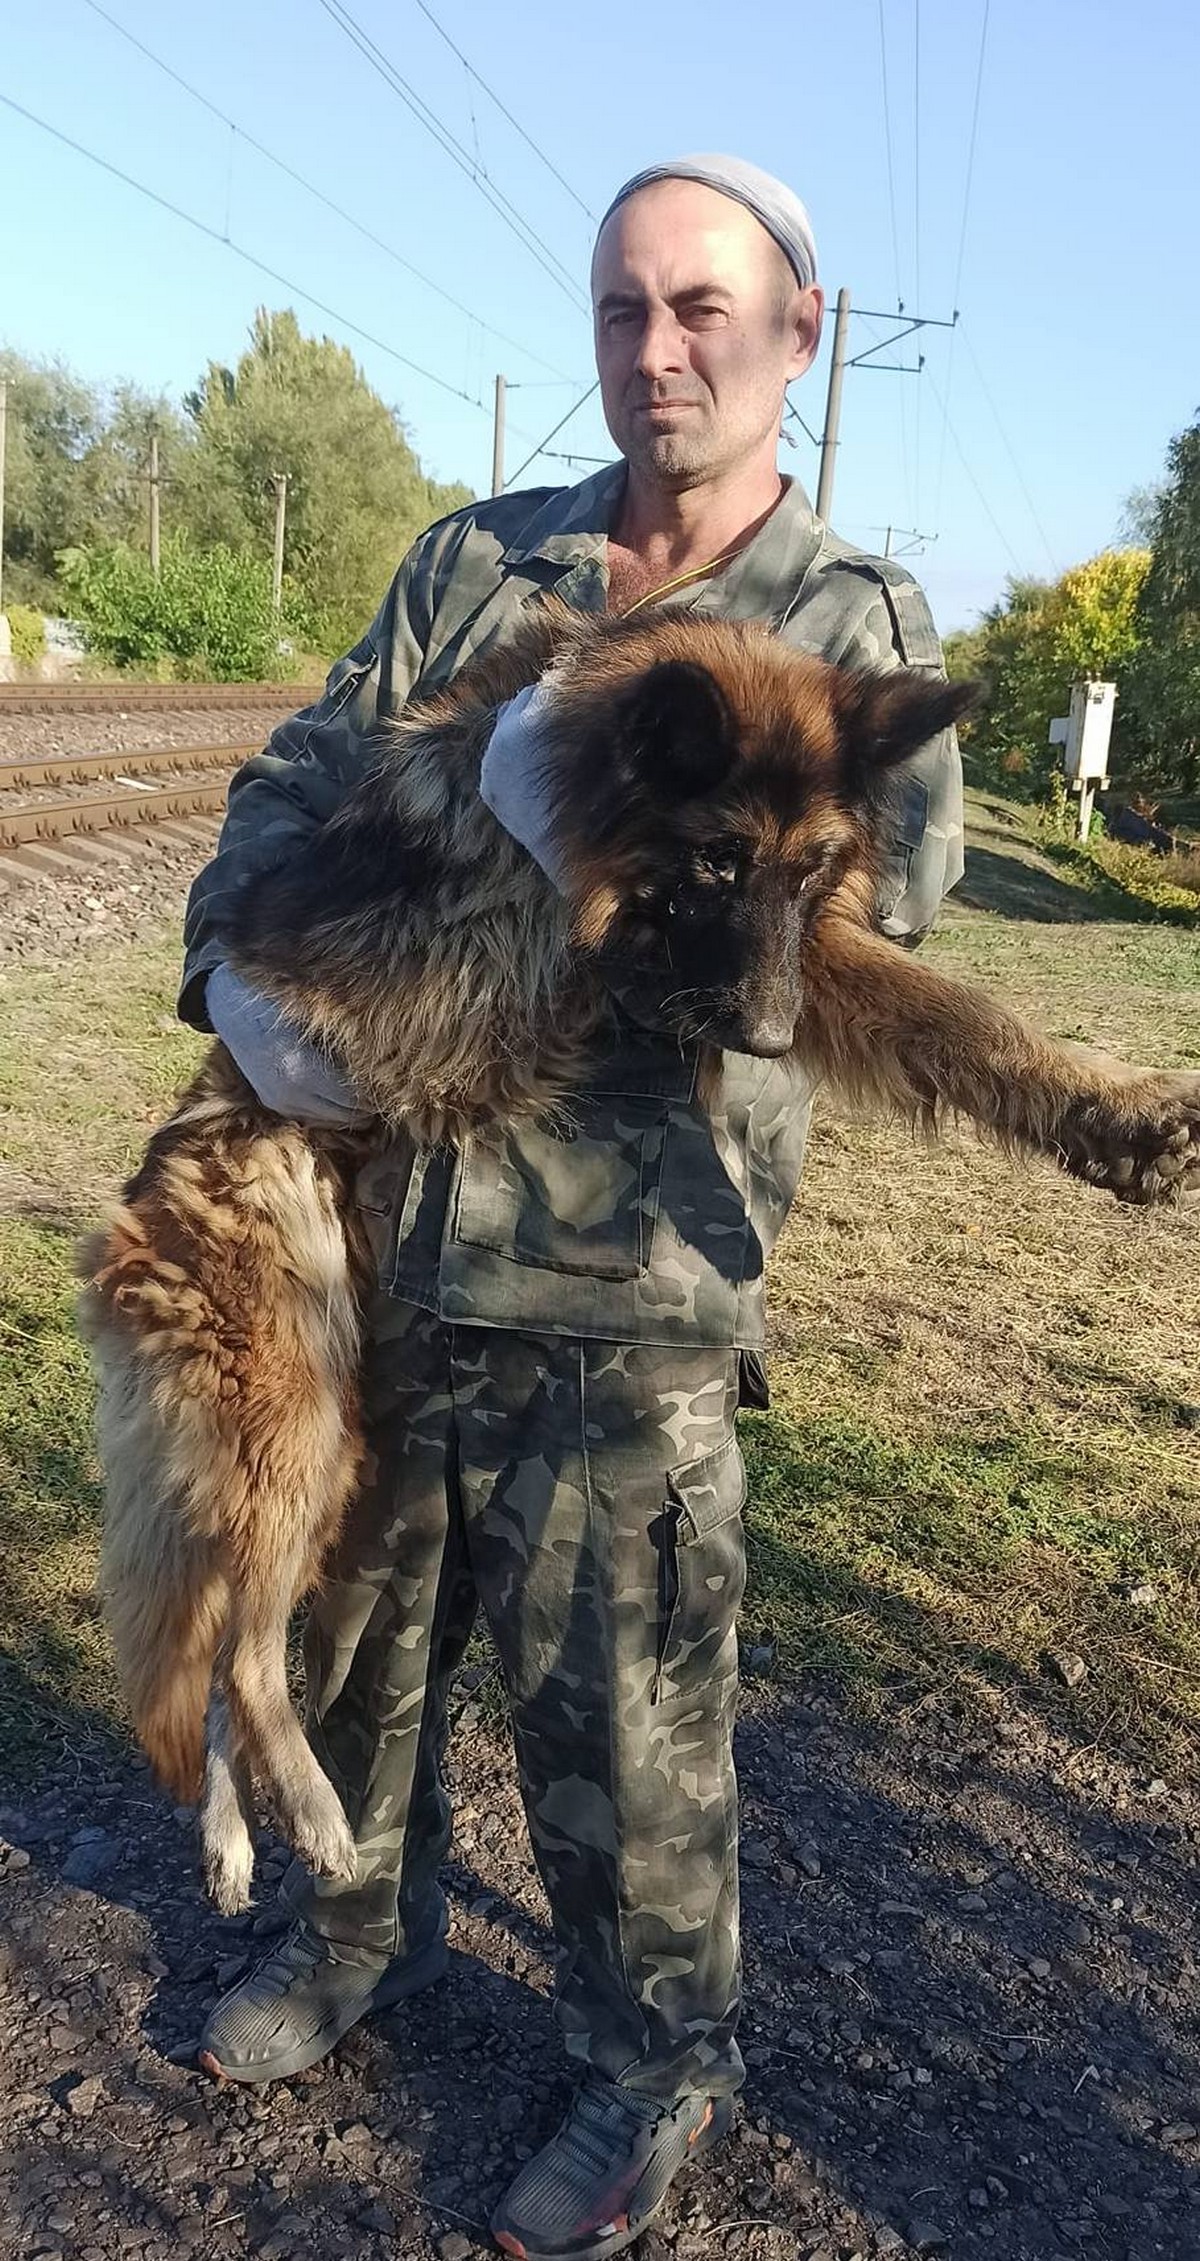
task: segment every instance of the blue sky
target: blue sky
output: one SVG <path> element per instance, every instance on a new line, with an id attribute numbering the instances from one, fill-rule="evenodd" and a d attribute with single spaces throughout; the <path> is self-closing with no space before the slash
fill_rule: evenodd
<path id="1" fill-rule="evenodd" d="M 323 0 L 210 0 L 202 10 L 143 0 L 103 0 L 105 9 L 241 129 L 233 132 L 134 49 L 88 0 L 59 0 L 51 13 L 11 0 L 0 11 L 0 91 L 286 277 L 278 283 L 13 113 L 0 107 L 1 341 L 36 357 L 61 357 L 84 375 L 182 392 L 210 358 L 235 359 L 257 304 L 294 304 L 304 326 L 342 338 L 405 423 L 428 470 L 488 490 L 493 373 L 510 378 L 510 475 L 591 381 L 590 325 L 581 307 L 593 222 L 620 181 L 645 163 L 690 149 L 731 149 L 782 175 L 810 204 L 830 299 L 844 282 L 860 308 L 962 316 L 958 331 L 927 329 L 921 377 L 852 369 L 846 384 L 833 522 L 862 547 L 882 548 L 887 523 L 933 537 L 911 560 L 944 630 L 970 622 L 1012 571 L 1057 572 L 1116 539 L 1126 496 L 1160 474 L 1166 443 L 1200 405 L 1196 87 L 1200 84 L 1200 9 L 1177 0 L 913 0 L 756 0 L 667 11 L 619 0 L 585 13 L 533 0 L 502 10 L 475 0 L 422 0 L 343 0 L 347 11 L 468 155 L 464 171 L 363 56 Z M 578 289 L 548 273 L 481 194 L 470 165 L 517 211 Z M 593 402 L 550 445 L 586 458 L 612 453 Z M 249 135 L 381 239 L 373 245 L 256 153 Z M 823 418 L 830 322 L 820 362 L 793 397 L 814 429 Z M 816 452 L 795 424 L 799 444 L 780 458 L 815 493 Z M 525 142 L 438 31 L 438 23 L 556 170 Z M 540 457 L 525 476 L 533 484 L 581 475 L 560 459 Z M 888 332 L 855 320 L 856 353 Z M 443 286 L 465 311 L 440 298 L 401 261 Z M 966 196 L 976 87 L 980 97 L 968 204 Z"/>

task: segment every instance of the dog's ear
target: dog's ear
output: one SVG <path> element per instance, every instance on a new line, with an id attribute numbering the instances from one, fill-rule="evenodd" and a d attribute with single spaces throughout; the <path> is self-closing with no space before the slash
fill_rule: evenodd
<path id="1" fill-rule="evenodd" d="M 971 682 L 947 682 L 915 669 L 898 669 L 883 673 L 864 671 L 844 675 L 837 703 L 842 746 L 843 771 L 853 792 L 868 787 L 873 777 L 899 764 L 971 710 L 981 698 L 981 685 Z"/>
<path id="2" fill-rule="evenodd" d="M 675 660 L 657 663 L 618 696 L 614 735 L 617 764 L 624 781 L 670 801 L 701 796 L 714 790 L 727 774 L 737 754 L 736 737 L 726 699 L 712 675 L 696 663 Z"/>

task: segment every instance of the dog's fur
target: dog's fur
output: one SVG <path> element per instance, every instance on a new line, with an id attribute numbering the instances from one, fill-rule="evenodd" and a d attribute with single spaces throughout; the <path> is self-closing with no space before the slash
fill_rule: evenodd
<path id="1" fill-rule="evenodd" d="M 339 1802 L 305 1742 L 287 1695 L 284 1659 L 288 1612 L 316 1580 L 352 1497 L 363 1451 L 356 1376 L 371 1265 L 352 1202 L 353 1175 L 392 1124 L 426 1141 L 493 1135 L 519 1120 L 562 1108 L 613 1020 L 613 975 L 654 977 L 667 1027 L 704 1045 L 710 1097 L 721 1074 L 721 1048 L 794 1056 L 842 1094 L 883 1104 L 926 1126 L 960 1112 L 1011 1149 L 1048 1152 L 1070 1171 L 1138 1202 L 1172 1198 L 1200 1183 L 1200 1076 L 1159 1076 L 1049 1046 L 984 997 L 919 963 L 875 932 L 881 808 L 889 770 L 962 712 L 970 694 L 919 673 L 849 674 L 796 654 L 761 629 L 678 615 L 596 623 L 551 605 L 534 612 L 519 641 L 475 664 L 447 692 L 410 707 L 337 812 L 290 864 L 256 881 L 234 908 L 228 950 L 237 970 L 339 1055 L 377 1120 L 361 1136 L 300 1128 L 266 1112 L 219 1044 L 150 1147 L 115 1216 L 84 1253 L 84 1319 L 100 1373 L 100 1442 L 109 1486 L 103 1569 L 109 1621 L 137 1733 L 176 1798 L 203 1797 L 202 1837 L 209 1890 L 226 1910 L 247 1904 L 252 1860 L 250 1768 L 262 1777 L 290 1843 L 322 1874 L 352 1877 L 355 1849 Z M 552 692 L 538 743 L 565 885 L 557 891 L 479 799 L 479 767 L 499 703 L 541 676 Z"/>

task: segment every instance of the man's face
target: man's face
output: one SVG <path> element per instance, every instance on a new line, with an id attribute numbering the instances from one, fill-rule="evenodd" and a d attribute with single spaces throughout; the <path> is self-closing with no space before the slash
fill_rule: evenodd
<path id="1" fill-rule="evenodd" d="M 592 279 L 597 363 L 607 426 L 622 455 L 634 466 L 676 490 L 697 485 L 752 461 L 778 432 L 785 385 L 811 365 L 819 338 L 823 295 L 817 286 L 802 291 L 784 254 L 751 212 L 732 199 L 698 182 L 667 180 L 644 188 L 619 207 L 600 233 L 593 262 Z"/>

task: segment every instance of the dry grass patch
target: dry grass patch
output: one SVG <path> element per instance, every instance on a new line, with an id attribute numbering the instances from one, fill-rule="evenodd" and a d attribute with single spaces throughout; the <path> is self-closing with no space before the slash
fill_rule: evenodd
<path id="1" fill-rule="evenodd" d="M 1047 1165 L 1017 1167 L 960 1131 L 931 1151 L 892 1126 L 859 1123 L 826 1109 L 818 1122 L 799 1200 L 772 1265 L 774 1411 L 749 1425 L 755 1474 L 757 1618 L 775 1620 L 787 1664 L 819 1663 L 858 1675 L 865 1690 L 887 1671 L 918 1687 L 1015 1679 L 1043 1684 L 1047 1651 L 1083 1654 L 1089 1677 L 1069 1701 L 1086 1728 L 1179 1759 L 1200 1732 L 1200 1319 L 1195 1288 L 1197 1221 L 1194 1210 L 1143 1214 L 1076 1186 Z M 956 911 L 927 948 L 946 970 L 979 980 L 1054 1033 L 1166 1065 L 1200 1064 L 1200 937 L 1170 927 L 1112 925 L 1092 917 L 1059 924 Z M 1147 1586 L 1157 1598 L 1133 1603 L 1130 1591 Z"/>

